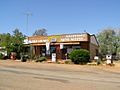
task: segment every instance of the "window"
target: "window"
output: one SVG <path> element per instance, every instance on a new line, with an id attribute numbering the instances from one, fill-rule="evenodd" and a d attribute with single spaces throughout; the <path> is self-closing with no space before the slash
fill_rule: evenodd
<path id="1" fill-rule="evenodd" d="M 56 53 L 56 47 L 55 46 L 51 46 L 50 49 L 50 53 Z"/>

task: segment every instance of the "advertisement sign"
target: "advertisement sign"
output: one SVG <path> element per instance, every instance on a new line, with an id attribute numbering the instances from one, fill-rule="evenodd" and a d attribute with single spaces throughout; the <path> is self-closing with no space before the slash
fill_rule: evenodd
<path id="1" fill-rule="evenodd" d="M 49 51 L 50 47 L 50 43 L 48 42 L 46 42 L 46 51 Z"/>
<path id="2" fill-rule="evenodd" d="M 61 50 L 62 48 L 63 50 L 64 46 L 61 42 L 60 47 Z"/>
<path id="3" fill-rule="evenodd" d="M 56 62 L 56 53 L 52 53 L 52 62 Z"/>

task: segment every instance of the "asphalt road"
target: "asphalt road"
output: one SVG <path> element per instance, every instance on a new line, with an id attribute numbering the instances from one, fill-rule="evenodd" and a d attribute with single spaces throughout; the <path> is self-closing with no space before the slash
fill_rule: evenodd
<path id="1" fill-rule="evenodd" d="M 0 90 L 120 90 L 120 73 L 118 72 L 112 72 L 104 70 L 90 66 L 81 66 L 69 65 L 51 64 L 42 64 L 30 63 L 26 63 L 6 61 L 0 61 Z"/>

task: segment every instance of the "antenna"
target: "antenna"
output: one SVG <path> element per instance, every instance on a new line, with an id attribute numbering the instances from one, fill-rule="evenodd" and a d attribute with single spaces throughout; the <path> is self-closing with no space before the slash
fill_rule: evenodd
<path id="1" fill-rule="evenodd" d="M 31 12 L 27 12 L 25 13 L 27 22 L 26 23 L 26 36 L 29 28 L 28 27 L 29 22 L 28 24 L 29 20 L 28 20 L 30 15 L 31 17 L 32 15 L 32 13 Z"/>

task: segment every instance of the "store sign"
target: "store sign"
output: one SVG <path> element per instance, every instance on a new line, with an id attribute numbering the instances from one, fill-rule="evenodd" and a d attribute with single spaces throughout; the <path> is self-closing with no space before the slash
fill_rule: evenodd
<path id="1" fill-rule="evenodd" d="M 68 41 L 66 42 L 71 41 L 83 41 L 87 40 L 87 39 L 86 35 L 82 34 L 78 35 L 80 34 L 75 34 L 77 35 L 67 35 L 63 36 L 60 40 L 61 42 L 65 42 Z"/>
<path id="2" fill-rule="evenodd" d="M 51 41 L 52 42 L 56 42 L 58 40 L 56 38 L 52 38 Z"/>
<path id="3" fill-rule="evenodd" d="M 30 40 L 27 42 L 32 43 L 44 43 L 49 41 L 47 40 Z"/>
<path id="4" fill-rule="evenodd" d="M 80 41 L 84 39 L 78 38 L 64 38 L 60 40 L 62 41 L 60 42 L 71 41 Z"/>

